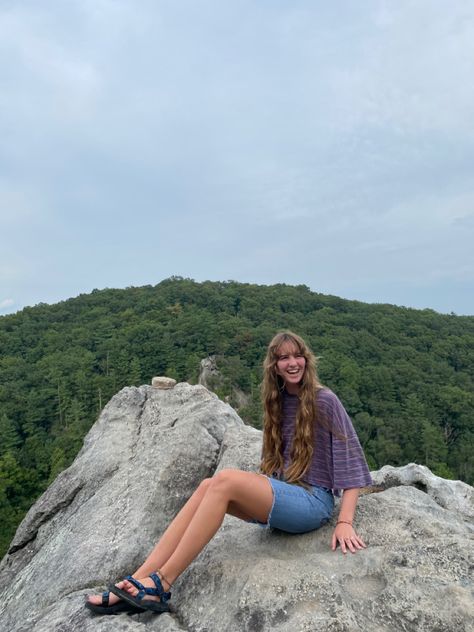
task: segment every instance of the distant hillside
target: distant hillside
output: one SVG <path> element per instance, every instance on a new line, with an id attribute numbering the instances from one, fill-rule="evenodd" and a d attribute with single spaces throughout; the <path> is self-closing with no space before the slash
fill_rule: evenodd
<path id="1" fill-rule="evenodd" d="M 413 461 L 427 465 L 437 474 L 474 483 L 474 317 L 461 317 L 386 305 L 370 305 L 311 292 L 306 286 L 261 286 L 232 282 L 198 282 L 174 277 L 155 285 L 121 290 L 99 290 L 50 306 L 42 304 L 0 318 L 0 554 L 4 551 L 17 524 L 36 497 L 56 475 L 70 463 L 83 443 L 82 439 L 109 398 L 125 385 L 148 383 L 153 375 L 166 375 L 195 384 L 201 359 L 216 354 L 222 377 L 216 392 L 231 401 L 237 389 L 248 394 L 248 404 L 238 412 L 249 424 L 260 425 L 259 385 L 263 355 L 270 339 L 277 330 L 290 328 L 306 338 L 320 359 L 321 381 L 336 391 L 353 417 L 371 467 L 378 468 L 385 464 L 401 465 Z"/>

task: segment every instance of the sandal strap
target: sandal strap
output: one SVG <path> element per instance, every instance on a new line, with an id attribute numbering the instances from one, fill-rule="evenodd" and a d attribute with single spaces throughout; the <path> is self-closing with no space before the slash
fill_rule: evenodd
<path id="1" fill-rule="evenodd" d="M 145 587 L 136 579 L 133 576 L 129 575 L 125 577 L 125 579 L 135 586 L 139 591 L 144 590 L 145 590 Z"/>
<path id="2" fill-rule="evenodd" d="M 161 602 L 166 603 L 171 597 L 171 592 L 165 592 L 163 587 L 161 581 L 160 577 L 154 572 L 149 575 L 157 588 L 146 587 L 133 577 L 129 575 L 124 578 L 131 583 L 137 588 L 138 592 L 134 599 L 141 601 L 146 595 L 159 597 Z"/>
<path id="3" fill-rule="evenodd" d="M 136 579 L 130 575 L 125 577 L 125 579 L 135 586 L 136 589 L 137 587 L 138 592 L 135 598 L 139 600 L 142 600 L 147 591 L 147 588 Z"/>
<path id="4" fill-rule="evenodd" d="M 155 584 L 156 589 L 152 589 L 157 595 L 164 604 L 171 598 L 171 592 L 165 592 L 162 583 L 161 579 L 155 571 L 149 575 Z"/>
<path id="5" fill-rule="evenodd" d="M 104 607 L 108 607 L 109 605 L 109 601 L 110 591 L 104 591 L 102 594 L 102 600 L 101 605 Z"/>

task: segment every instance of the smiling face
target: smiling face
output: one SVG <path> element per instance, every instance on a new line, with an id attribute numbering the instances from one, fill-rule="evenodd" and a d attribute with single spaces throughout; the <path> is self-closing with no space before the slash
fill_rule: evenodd
<path id="1" fill-rule="evenodd" d="M 288 341 L 281 345 L 277 352 L 277 360 L 275 369 L 277 374 L 283 379 L 287 392 L 291 394 L 298 394 L 300 384 L 304 376 L 306 365 L 306 361 L 305 357 L 300 351 L 296 345 Z"/>

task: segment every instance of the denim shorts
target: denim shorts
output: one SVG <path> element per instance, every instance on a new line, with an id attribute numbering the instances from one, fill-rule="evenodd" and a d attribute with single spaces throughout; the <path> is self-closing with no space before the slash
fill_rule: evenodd
<path id="1" fill-rule="evenodd" d="M 290 533 L 303 533 L 317 529 L 329 521 L 334 508 L 334 498 L 331 490 L 318 486 L 311 486 L 307 489 L 299 485 L 288 483 L 273 477 L 267 477 L 272 487 L 273 495 L 273 503 L 266 523 L 257 522 L 263 526 L 275 528 Z"/>

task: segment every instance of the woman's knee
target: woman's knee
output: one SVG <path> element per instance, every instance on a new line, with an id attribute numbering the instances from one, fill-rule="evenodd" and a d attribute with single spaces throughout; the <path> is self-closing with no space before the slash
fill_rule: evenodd
<path id="1" fill-rule="evenodd" d="M 222 492 L 227 493 L 235 487 L 240 471 L 231 469 L 223 469 L 213 476 L 210 482 L 209 489 L 215 492 Z"/>
<path id="2" fill-rule="evenodd" d="M 196 495 L 201 497 L 205 495 L 209 488 L 212 482 L 212 478 L 205 478 L 207 479 L 203 479 L 196 489 L 194 493 Z"/>

